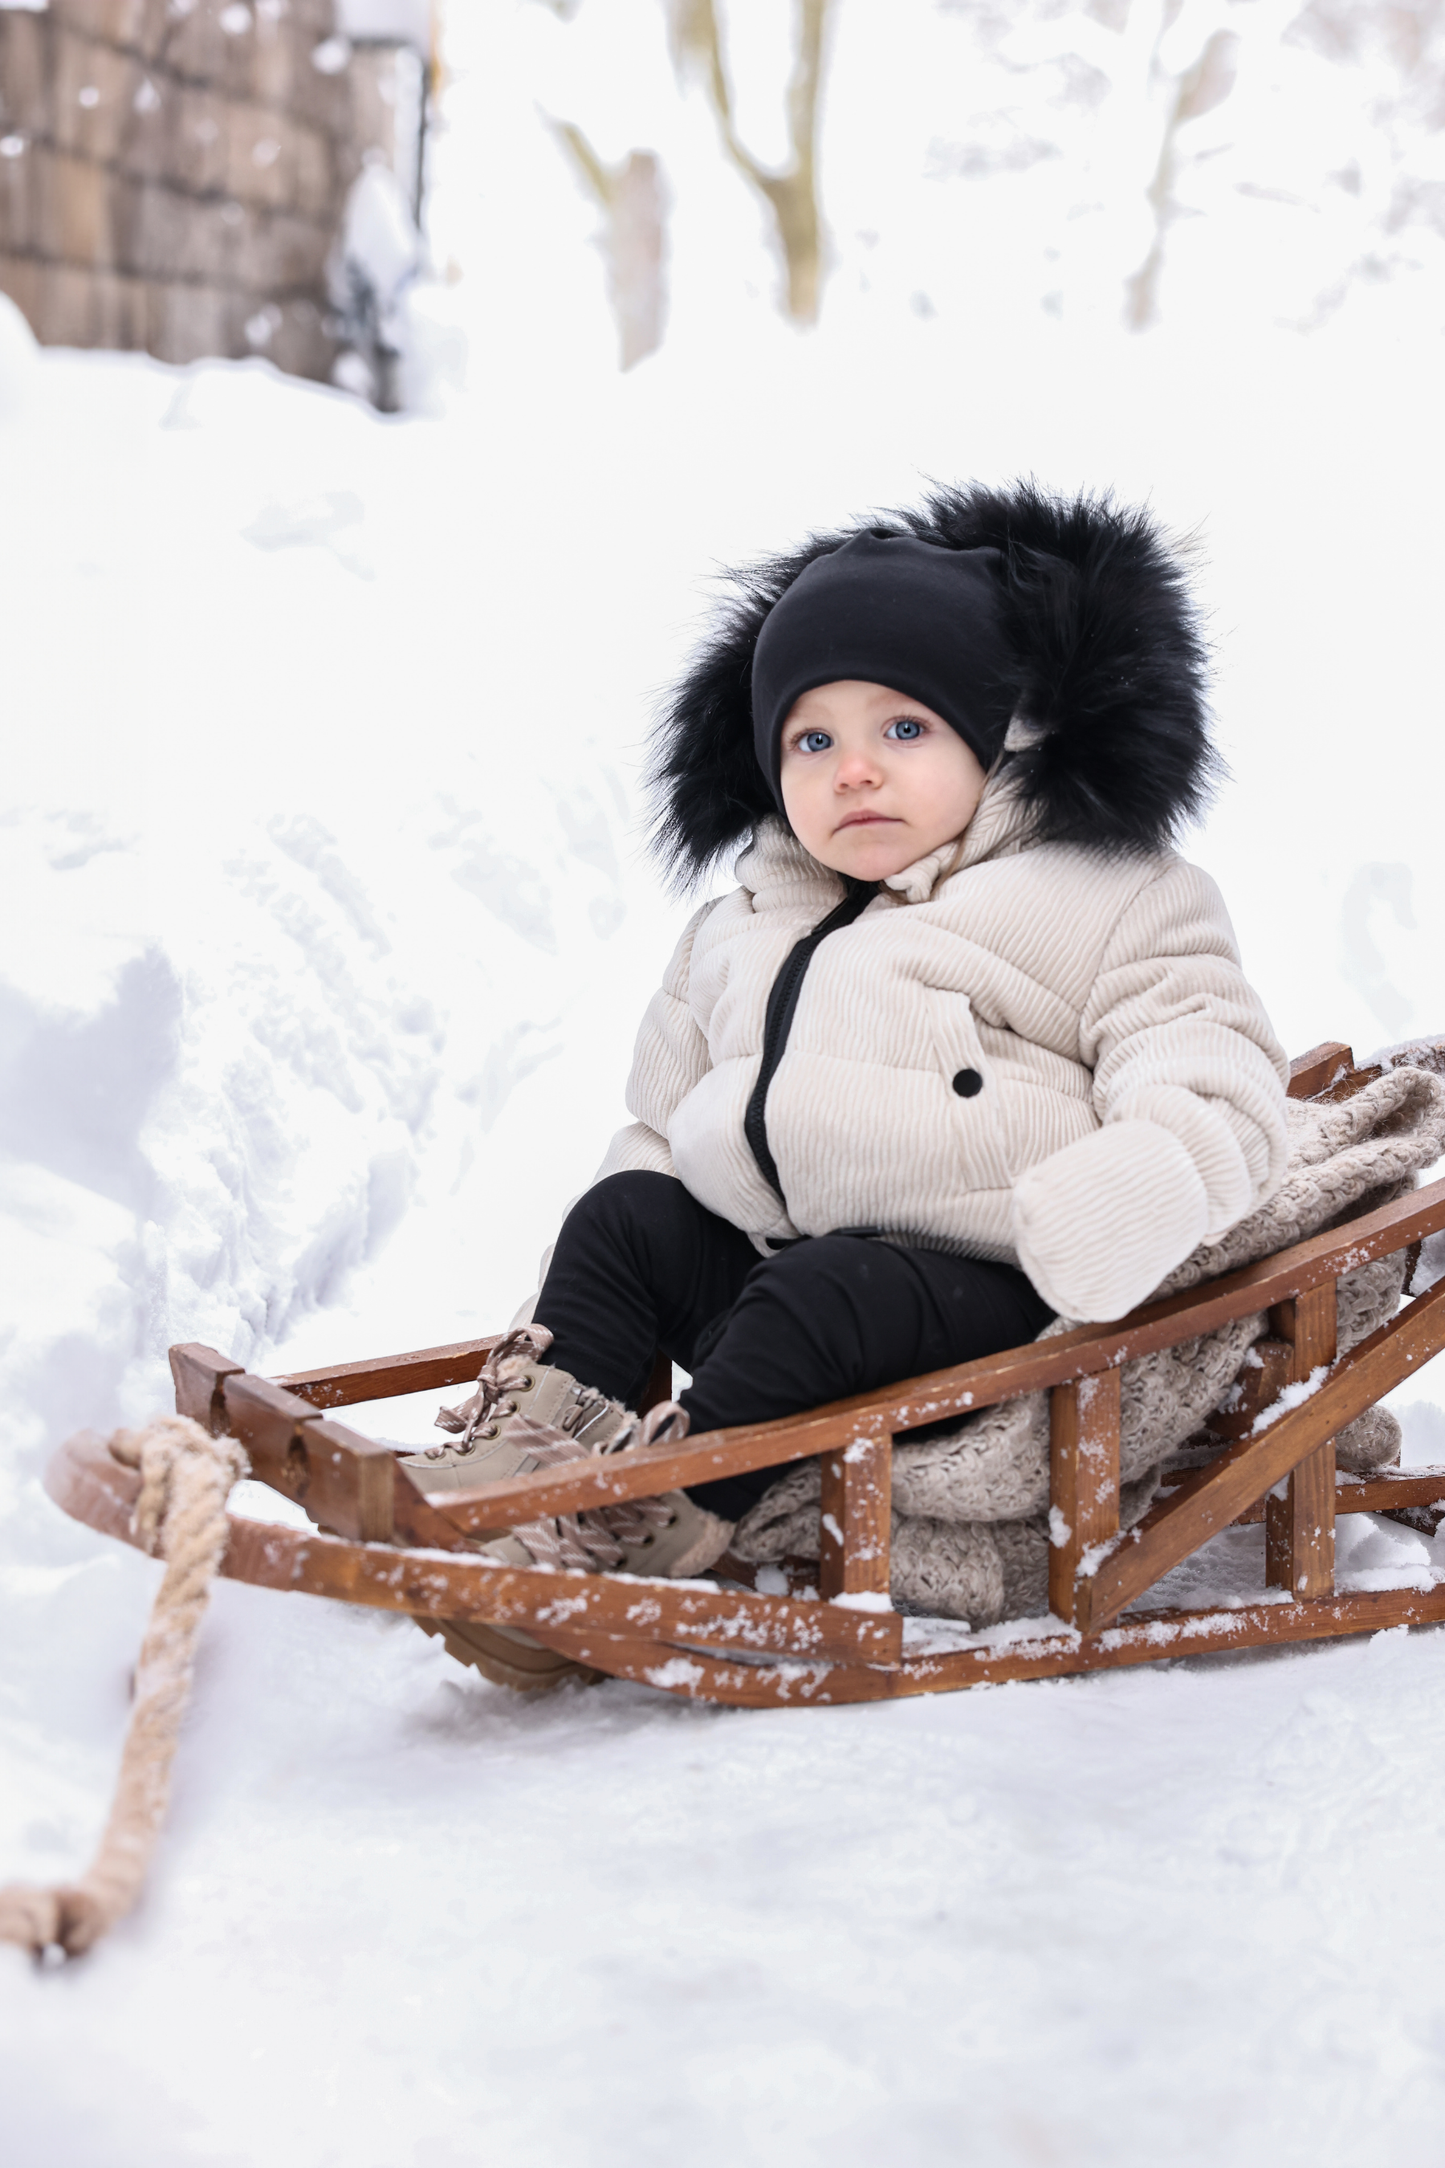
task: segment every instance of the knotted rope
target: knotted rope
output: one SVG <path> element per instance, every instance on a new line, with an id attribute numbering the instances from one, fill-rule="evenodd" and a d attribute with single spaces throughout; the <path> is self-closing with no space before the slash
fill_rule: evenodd
<path id="1" fill-rule="evenodd" d="M 137 1432 L 117 1431 L 109 1442 L 115 1458 L 141 1471 L 141 1488 L 131 1528 L 145 1550 L 163 1555 L 167 1566 L 152 1609 L 136 1670 L 133 1707 L 110 1816 L 94 1861 L 78 1882 L 43 1889 L 15 1883 L 0 1890 L 0 1940 L 18 1943 L 38 1957 L 53 1946 L 73 1957 L 87 1950 L 133 1906 L 139 1894 L 168 1802 L 171 1767 L 189 1692 L 198 1630 L 227 1540 L 226 1500 L 232 1484 L 250 1472 L 246 1456 L 234 1438 L 213 1438 L 187 1416 L 162 1415 Z"/>

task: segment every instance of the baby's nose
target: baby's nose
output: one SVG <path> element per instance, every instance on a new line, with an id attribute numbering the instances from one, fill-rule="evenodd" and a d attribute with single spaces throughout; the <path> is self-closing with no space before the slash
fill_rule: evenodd
<path id="1" fill-rule="evenodd" d="M 846 754 L 840 761 L 836 773 L 840 787 L 857 787 L 876 781 L 878 776 L 877 764 L 863 753 Z"/>

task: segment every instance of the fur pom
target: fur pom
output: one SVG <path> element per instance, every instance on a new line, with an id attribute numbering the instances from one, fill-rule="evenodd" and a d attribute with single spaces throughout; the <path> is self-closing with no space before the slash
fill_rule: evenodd
<path id="1" fill-rule="evenodd" d="M 857 533 L 908 534 L 946 548 L 994 547 L 1002 553 L 1005 620 L 1017 665 L 1015 712 L 1029 742 L 1003 756 L 1033 812 L 1038 840 L 1082 845 L 1109 853 L 1165 849 L 1180 826 L 1201 811 L 1220 764 L 1207 734 L 1207 654 L 1180 565 L 1146 511 L 1118 509 L 1108 497 L 1059 498 L 1023 481 L 1000 491 L 974 485 L 935 489 L 919 509 L 881 515 L 726 574 L 733 591 L 661 715 L 653 745 L 654 847 L 684 885 L 700 877 L 776 807 L 753 754 L 750 682 L 753 647 L 766 613 L 809 563 Z"/>

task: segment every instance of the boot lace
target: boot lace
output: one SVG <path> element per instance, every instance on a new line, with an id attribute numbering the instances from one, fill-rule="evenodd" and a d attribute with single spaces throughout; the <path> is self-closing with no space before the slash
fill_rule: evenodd
<path id="1" fill-rule="evenodd" d="M 626 1548 L 644 1542 L 649 1534 L 672 1526 L 676 1512 L 659 1498 L 643 1498 L 590 1509 L 575 1515 L 543 1519 L 518 1526 L 513 1532 L 540 1565 L 593 1572 L 608 1570 L 624 1563 Z M 614 1453 L 633 1445 L 676 1442 L 687 1436 L 689 1416 L 676 1402 L 668 1401 L 633 1419 L 601 1447 L 591 1447 L 572 1436 L 538 1426 L 534 1433 L 528 1425 L 527 1453 L 542 1467 L 556 1466 L 583 1457 Z"/>
<path id="2" fill-rule="evenodd" d="M 494 1434 L 494 1416 L 515 1416 L 518 1406 L 512 1394 L 530 1389 L 533 1381 L 527 1364 L 542 1360 L 551 1346 L 553 1335 L 543 1326 L 530 1324 L 512 1329 L 498 1340 L 480 1369 L 476 1389 L 469 1399 L 455 1408 L 442 1408 L 435 1419 L 435 1427 L 454 1434 L 457 1441 L 453 1446 L 426 1448 L 428 1458 L 439 1458 L 448 1453 L 465 1455 L 475 1450 L 480 1439 Z"/>

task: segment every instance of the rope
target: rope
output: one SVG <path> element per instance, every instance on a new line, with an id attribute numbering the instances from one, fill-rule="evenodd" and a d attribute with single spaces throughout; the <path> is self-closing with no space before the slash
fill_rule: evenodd
<path id="1" fill-rule="evenodd" d="M 116 1459 L 141 1471 L 141 1488 L 132 1519 L 132 1533 L 149 1553 L 160 1552 L 167 1562 L 138 1659 L 132 1711 L 110 1816 L 94 1861 L 77 1883 L 42 1889 L 16 1883 L 0 1889 L 0 1941 L 16 1942 L 39 1958 L 52 1946 L 73 1957 L 87 1950 L 135 1905 L 168 1804 L 171 1768 L 191 1683 L 197 1633 L 227 1541 L 226 1500 L 232 1485 L 250 1472 L 245 1453 L 234 1438 L 213 1438 L 189 1418 L 163 1414 L 137 1432 L 116 1431 L 109 1444 Z"/>

